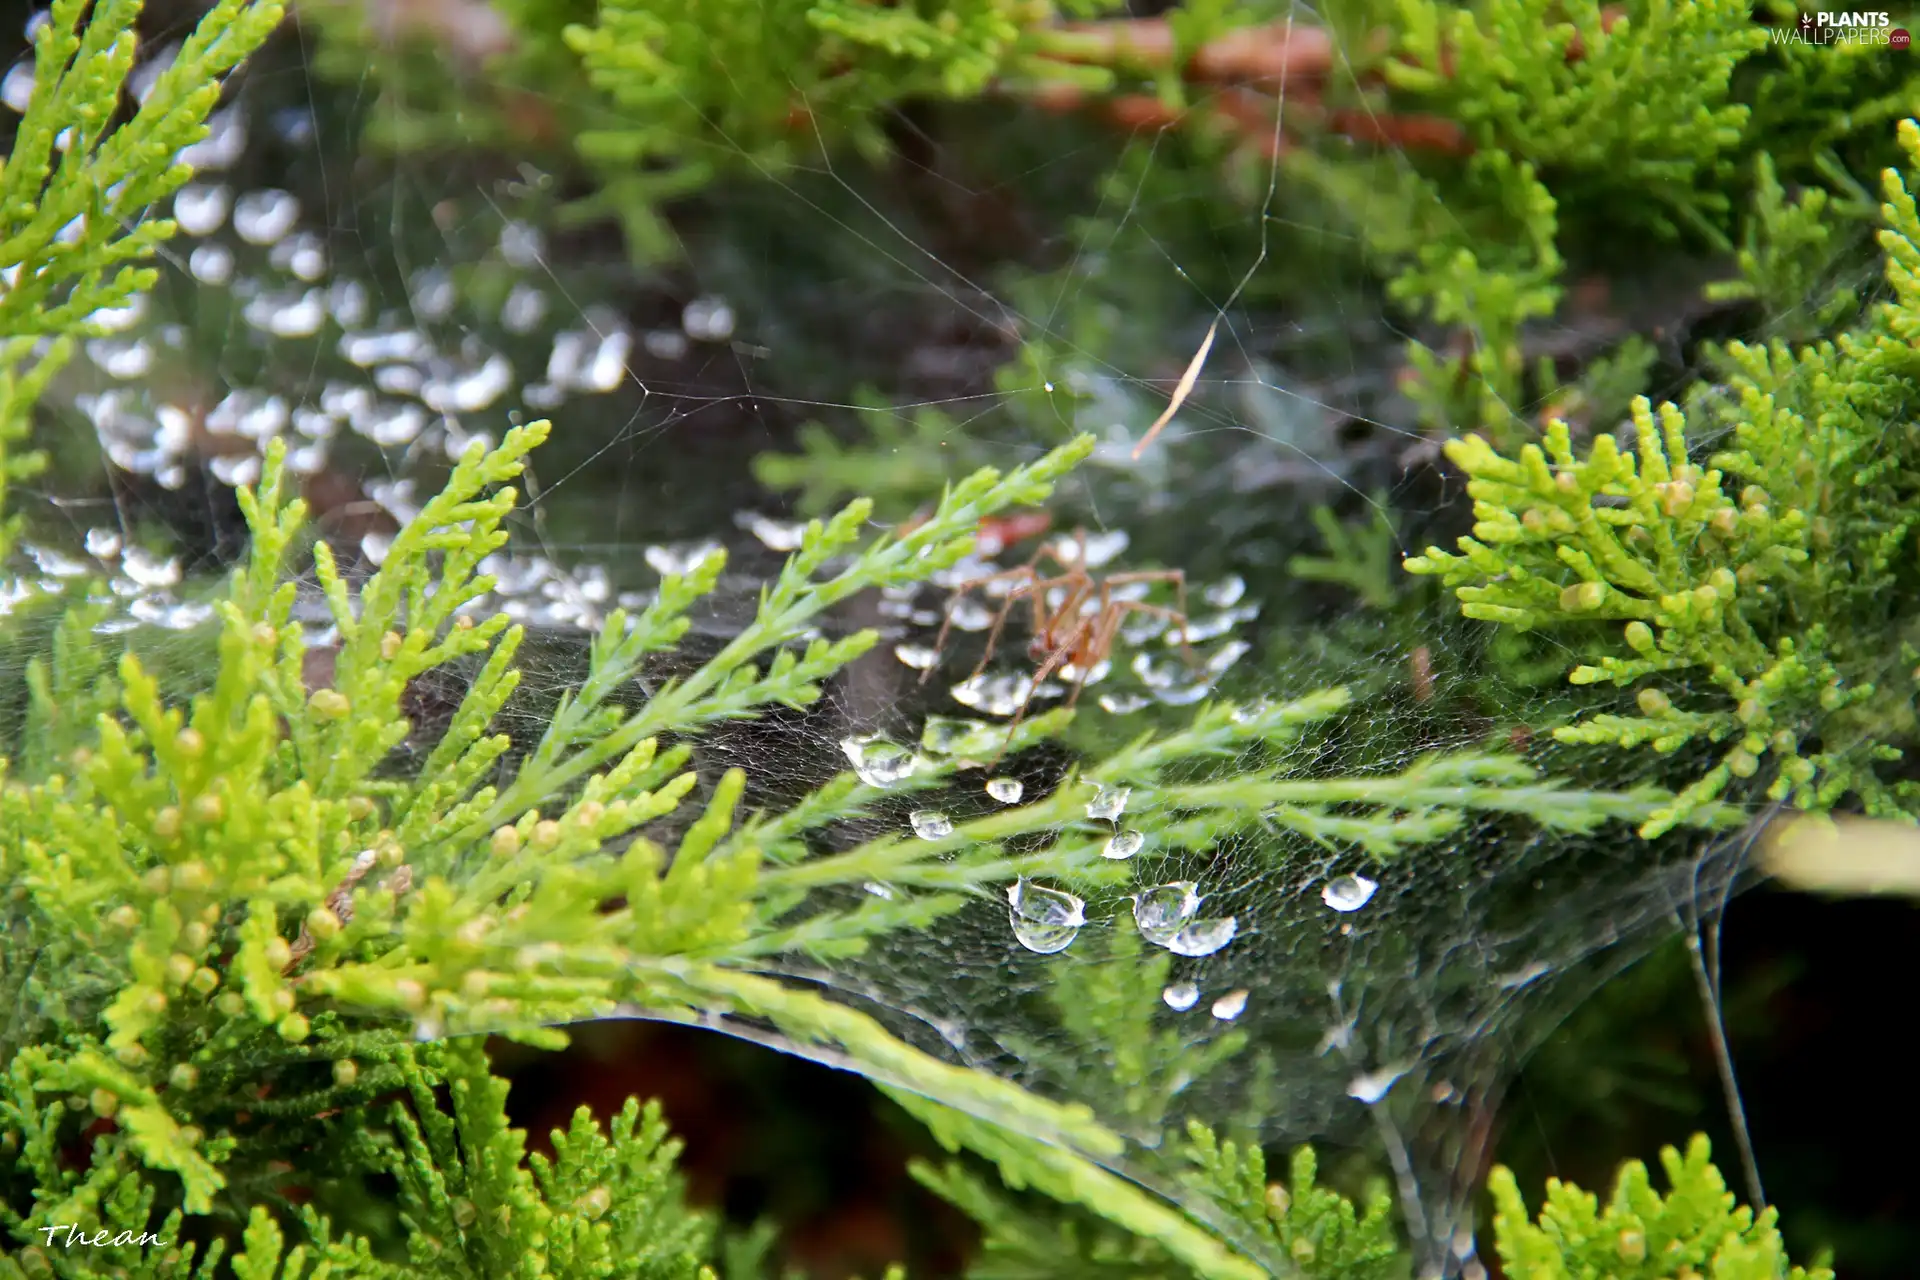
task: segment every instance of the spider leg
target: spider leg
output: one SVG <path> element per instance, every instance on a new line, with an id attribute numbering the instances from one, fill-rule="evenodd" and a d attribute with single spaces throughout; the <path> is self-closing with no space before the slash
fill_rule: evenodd
<path id="1" fill-rule="evenodd" d="M 1019 726 L 1023 721 L 1027 710 L 1042 684 L 1061 664 L 1072 651 L 1072 644 L 1079 634 L 1077 630 L 1075 635 L 1051 652 L 1031 679 L 1026 695 L 1017 707 L 1000 750 L 989 764 L 990 769 L 1005 755 Z M 1072 706 L 1078 691 L 1077 685 L 1068 705 Z"/>

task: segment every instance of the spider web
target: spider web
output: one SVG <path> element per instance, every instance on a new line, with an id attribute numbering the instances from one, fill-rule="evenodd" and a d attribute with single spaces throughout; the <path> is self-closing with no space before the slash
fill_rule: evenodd
<path id="1" fill-rule="evenodd" d="M 101 460 L 63 466 L 26 504 L 33 536 L 5 589 L 10 608 L 74 575 L 107 573 L 122 607 L 107 627 L 204 654 L 206 584 L 240 549 L 232 486 L 256 479 L 265 442 L 279 436 L 335 551 L 365 573 L 467 442 L 551 414 L 556 437 L 533 462 L 531 510 L 497 564 L 496 606 L 533 630 L 515 736 L 537 736 L 539 707 L 580 676 L 587 634 L 715 545 L 729 548 L 729 572 L 696 616 L 687 663 L 736 633 L 800 530 L 786 497 L 756 484 L 746 459 L 795 447 L 797 425 L 818 418 L 849 442 L 899 422 L 857 396 L 871 382 L 895 405 L 947 414 L 948 479 L 979 463 L 1018 464 L 1081 429 L 1103 442 L 1053 504 L 1058 574 L 1050 595 L 1005 577 L 953 592 L 1025 561 L 1035 542 L 963 565 L 940 583 L 857 602 L 822 624 L 834 634 L 877 626 L 885 641 L 836 681 L 822 707 L 716 731 L 696 756 L 703 779 L 743 764 L 763 804 L 786 803 L 852 763 L 884 777 L 885 745 L 984 754 L 1028 694 L 1039 708 L 1078 695 L 1074 747 L 1092 759 L 1140 731 L 1180 726 L 1208 698 L 1253 705 L 1347 684 L 1353 707 L 1294 748 L 1294 778 L 1395 772 L 1439 752 L 1503 742 L 1541 771 L 1598 791 L 1682 778 L 1687 762 L 1556 748 L 1548 730 L 1566 712 L 1559 680 L 1502 685 L 1448 601 L 1417 589 L 1364 608 L 1347 587 L 1299 575 L 1293 558 L 1325 554 L 1313 508 L 1383 532 L 1384 561 L 1463 532 L 1461 496 L 1395 385 L 1408 328 L 1350 252 L 1357 229 L 1286 193 L 1282 160 L 1238 161 L 1223 184 L 1180 135 L 1047 122 L 1014 139 L 1002 114 L 984 128 L 1013 155 L 984 165 L 978 135 L 915 118 L 897 122 L 909 160 L 881 172 L 824 161 L 711 192 L 687 221 L 687 262 L 653 272 L 632 267 L 616 233 L 566 222 L 564 181 L 507 155 L 391 160 L 357 145 L 378 86 L 323 81 L 291 33 L 255 60 L 188 159 L 200 173 L 166 212 L 180 222 L 158 288 L 102 325 L 48 399 L 51 420 L 98 441 Z M 1644 843 L 1624 824 L 1579 837 L 1489 816 L 1391 860 L 1269 829 L 1195 841 L 1151 791 L 1119 797 L 1048 748 L 960 772 L 950 789 L 831 833 L 846 846 L 882 830 L 930 831 L 1071 785 L 1085 788 L 1089 814 L 1056 834 L 1113 853 L 1086 882 L 1026 882 L 848 961 L 784 963 L 776 972 L 839 994 L 927 1051 L 1091 1107 L 1133 1143 L 1116 1169 L 1208 1214 L 1175 1186 L 1171 1139 L 1191 1117 L 1278 1148 L 1304 1141 L 1367 1150 L 1392 1173 L 1424 1275 L 1480 1275 L 1471 1205 L 1508 1083 L 1528 1051 L 1578 1000 L 1669 931 L 1712 919 L 1740 879 L 1746 842 L 1687 832 Z M 1155 568 L 1185 575 L 1184 626 L 1141 611 L 1034 690 L 1034 606 L 1057 641 L 1077 624 L 1062 589 Z M 1152 450 L 1131 456 L 1194 352 L 1216 331 L 1208 365 Z M 1024 384 L 993 373 L 1037 337 L 1057 359 Z M 153 31 L 134 88 L 149 82 L 179 33 Z M 1172 583 L 1140 580 L 1120 598 L 1174 609 Z M 1587 336 L 1576 315 L 1543 327 L 1541 341 L 1578 346 Z M 1143 1037 L 1124 1063 L 1109 1041 L 1116 1009 Z M 326 615 L 315 600 L 303 614 L 324 646 Z M 24 103 L 19 60 L 0 99 Z M 1008 630 L 989 651 L 985 634 L 1004 605 Z"/>

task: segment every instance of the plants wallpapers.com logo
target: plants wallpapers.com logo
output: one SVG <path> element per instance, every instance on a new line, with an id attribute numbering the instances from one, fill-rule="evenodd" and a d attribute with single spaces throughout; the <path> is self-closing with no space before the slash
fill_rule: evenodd
<path id="1" fill-rule="evenodd" d="M 1875 45 L 1903 51 L 1909 48 L 1912 38 L 1906 28 L 1893 26 L 1890 13 L 1883 11 L 1802 11 L 1797 26 L 1768 28 L 1769 40 L 1775 44 L 1843 45 L 1848 44 Z"/>

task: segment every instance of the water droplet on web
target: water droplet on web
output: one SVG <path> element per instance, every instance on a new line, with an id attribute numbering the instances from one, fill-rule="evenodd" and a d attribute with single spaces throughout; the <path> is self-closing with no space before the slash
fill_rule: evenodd
<path id="1" fill-rule="evenodd" d="M 1123 528 L 1105 532 L 1086 534 L 1084 540 L 1086 562 L 1084 567 L 1091 569 L 1107 564 L 1125 550 L 1130 541 L 1130 536 Z M 1074 535 L 1064 535 L 1053 540 L 1051 551 L 1063 564 L 1072 565 L 1078 563 L 1081 550 L 1081 539 Z"/>
<path id="2" fill-rule="evenodd" d="M 1143 938 L 1157 945 L 1163 945 L 1184 927 L 1198 909 L 1201 900 L 1195 882 L 1179 881 L 1160 885 L 1143 891 L 1133 897 L 1133 913 L 1136 926 Z"/>
<path id="3" fill-rule="evenodd" d="M 931 669 L 938 663 L 939 651 L 929 646 L 914 645 L 902 643 L 896 646 L 894 652 L 897 659 L 911 669 L 924 671 Z"/>
<path id="4" fill-rule="evenodd" d="M 1247 585 L 1239 575 L 1231 575 L 1209 586 L 1202 592 L 1202 597 L 1206 603 L 1216 608 L 1223 609 L 1233 606 L 1243 597 Z"/>
<path id="5" fill-rule="evenodd" d="M 875 881 L 868 881 L 863 884 L 862 888 L 868 895 L 885 900 L 892 900 L 895 896 L 894 890 L 889 886 L 883 883 Z"/>
<path id="6" fill-rule="evenodd" d="M 30 107 L 36 81 L 34 68 L 30 62 L 22 61 L 11 67 L 0 84 L 0 102 L 17 113 L 24 114 Z"/>
<path id="7" fill-rule="evenodd" d="M 1182 983 L 1167 986 L 1162 993 L 1162 999 L 1171 1009 L 1181 1012 L 1189 1010 L 1197 1003 L 1200 993 L 1198 987 L 1191 983 Z"/>
<path id="8" fill-rule="evenodd" d="M 923 728 L 921 746 L 923 750 L 940 755 L 973 755 L 997 751 L 1005 737 L 1005 731 L 981 720 L 934 716 L 928 718 Z"/>
<path id="9" fill-rule="evenodd" d="M 1213 685 L 1202 682 L 1158 691 L 1155 696 L 1157 702 L 1166 706 L 1188 706 L 1200 701 L 1207 697 L 1212 691 Z"/>
<path id="10" fill-rule="evenodd" d="M 265 246 L 277 242 L 291 230 L 299 214 L 299 200 L 291 193 L 277 188 L 246 192 L 235 201 L 233 209 L 234 231 L 241 239 L 251 244 Z"/>
<path id="11" fill-rule="evenodd" d="M 1218 1020 L 1229 1021 L 1237 1019 L 1244 1011 L 1248 1002 L 1249 992 L 1245 989 L 1240 989 L 1221 997 L 1212 1003 L 1211 1010 L 1212 1016 Z"/>
<path id="12" fill-rule="evenodd" d="M 1236 639 L 1228 642 L 1204 661 L 1204 668 L 1208 674 L 1215 676 L 1221 675 L 1247 653 L 1251 651 L 1251 643 Z"/>
<path id="13" fill-rule="evenodd" d="M 941 840 L 952 834 L 954 827 L 952 821 L 943 813 L 931 810 L 916 810 L 910 814 L 910 824 L 915 834 L 922 839 L 932 841 Z"/>
<path id="14" fill-rule="evenodd" d="M 688 336 L 699 341 L 724 342 L 732 336 L 736 323 L 734 311 L 724 299 L 713 297 L 701 297 L 691 302 L 683 309 L 682 326 Z"/>
<path id="15" fill-rule="evenodd" d="M 1072 894 L 1039 886 L 1023 878 L 1008 888 L 1009 916 L 1016 939 L 1029 950 L 1041 954 L 1050 954 L 1063 950 L 1071 944 L 1085 920 L 1083 900 Z"/>
<path id="16" fill-rule="evenodd" d="M 1111 663 L 1103 658 L 1083 673 L 1075 664 L 1065 663 L 1058 670 L 1059 678 L 1068 685 L 1078 685 L 1084 687 L 1098 683 L 1110 673 Z"/>
<path id="17" fill-rule="evenodd" d="M 987 630 L 992 624 L 995 612 L 982 603 L 969 597 L 962 597 L 951 604 L 947 616 L 953 628 L 966 632 L 977 632 Z"/>
<path id="18" fill-rule="evenodd" d="M 1185 641 L 1189 644 L 1195 644 L 1227 635 L 1242 619 L 1240 610 L 1229 610 L 1189 620 L 1184 630 Z M 1165 633 L 1165 642 L 1172 647 L 1182 644 L 1183 629 L 1177 626 L 1170 626 Z"/>
<path id="19" fill-rule="evenodd" d="M 170 587 L 178 584 L 181 579 L 181 568 L 178 558 L 170 558 L 163 560 L 139 547 L 129 547 L 124 554 L 122 565 L 127 577 L 140 586 L 151 588 Z"/>
<path id="20" fill-rule="evenodd" d="M 1376 882 L 1365 877 L 1356 875 L 1346 875 L 1330 881 L 1323 887 L 1321 897 L 1326 906 L 1338 912 L 1350 912 L 1359 910 L 1369 902 L 1378 887 Z"/>
<path id="21" fill-rule="evenodd" d="M 1358 1075 L 1349 1082 L 1347 1090 L 1349 1096 L 1368 1105 L 1381 1102 L 1404 1072 L 1396 1070 L 1384 1069 L 1379 1071 Z"/>
<path id="22" fill-rule="evenodd" d="M 673 546 L 650 545 L 644 548 L 643 557 L 648 565 L 663 577 L 684 577 L 693 574 L 708 557 L 721 549 L 717 542 L 707 541 Z"/>
<path id="23" fill-rule="evenodd" d="M 1011 716 L 1029 701 L 1036 691 L 1029 675 L 987 675 L 983 673 L 952 687 L 951 696 L 963 706 L 994 716 Z"/>
<path id="24" fill-rule="evenodd" d="M 1146 841 L 1145 834 L 1133 828 L 1116 833 L 1108 840 L 1102 850 L 1101 856 L 1106 859 L 1121 860 L 1132 858 L 1143 848 Z"/>
<path id="25" fill-rule="evenodd" d="M 1124 812 L 1131 795 L 1131 787 L 1109 787 L 1095 783 L 1097 793 L 1087 802 L 1086 811 L 1089 818 L 1096 820 L 1117 821 Z"/>
<path id="26" fill-rule="evenodd" d="M 231 195 L 229 188 L 222 184 L 189 184 L 179 190 L 174 199 L 173 215 L 180 232 L 192 236 L 205 236 L 218 229 L 224 222 L 230 209 Z"/>
<path id="27" fill-rule="evenodd" d="M 1230 943 L 1237 934 L 1237 917 L 1228 916 L 1195 922 L 1179 930 L 1162 944 L 1171 952 L 1186 957 L 1197 958 L 1214 954 Z"/>
<path id="28" fill-rule="evenodd" d="M 868 785 L 884 789 L 912 775 L 918 767 L 919 759 L 914 753 L 878 735 L 843 739 L 840 745 L 861 780 Z"/>
<path id="29" fill-rule="evenodd" d="M 1097 704 L 1104 710 L 1113 715 L 1125 715 L 1135 713 L 1151 704 L 1149 699 L 1143 695 L 1133 693 L 1101 694 Z"/>
<path id="30" fill-rule="evenodd" d="M 790 552 L 798 549 L 804 541 L 807 525 L 805 521 L 780 521 L 756 512 L 739 512 L 735 518 L 737 523 L 769 549 L 779 552 Z"/>
<path id="31" fill-rule="evenodd" d="M 234 258 L 230 249 L 218 243 L 207 243 L 195 248 L 189 258 L 189 271 L 199 283 L 215 287 L 223 286 L 231 280 L 234 270 Z"/>
<path id="32" fill-rule="evenodd" d="M 1014 804 L 1020 801 L 1024 792 L 1024 785 L 1018 778 L 1000 777 L 989 780 L 985 785 L 986 792 L 994 800 L 1003 804 Z"/>
<path id="33" fill-rule="evenodd" d="M 1163 690 L 1173 688 L 1187 672 L 1185 665 L 1178 659 L 1171 656 L 1157 660 L 1145 651 L 1135 654 L 1131 664 L 1132 671 L 1142 684 L 1151 690 Z"/>
<path id="34" fill-rule="evenodd" d="M 88 553 L 99 560 L 108 560 L 118 556 L 122 543 L 119 531 L 104 528 L 89 529 L 85 537 L 85 546 Z"/>

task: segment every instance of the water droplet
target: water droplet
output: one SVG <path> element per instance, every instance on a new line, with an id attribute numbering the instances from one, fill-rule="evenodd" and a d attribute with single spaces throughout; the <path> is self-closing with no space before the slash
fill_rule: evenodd
<path id="1" fill-rule="evenodd" d="M 1202 597 L 1207 604 L 1219 609 L 1226 609 L 1236 604 L 1244 595 L 1247 585 L 1239 575 L 1230 575 L 1225 578 L 1208 586 L 1202 593 Z"/>
<path id="2" fill-rule="evenodd" d="M 188 265 L 190 272 L 199 283 L 214 287 L 224 286 L 231 280 L 234 269 L 234 257 L 231 250 L 224 245 L 216 243 L 206 243 L 195 248 L 189 258 Z"/>
<path id="3" fill-rule="evenodd" d="M 11 67 L 0 84 L 0 102 L 17 113 L 24 114 L 30 107 L 36 81 L 35 71 L 31 62 L 22 60 Z"/>
<path id="4" fill-rule="evenodd" d="M 951 696 L 963 706 L 994 716 L 1011 716 L 1029 701 L 1036 691 L 1029 675 L 1002 675 L 990 676 L 983 673 L 952 687 Z"/>
<path id="5" fill-rule="evenodd" d="M 105 528 L 95 528 L 88 531 L 85 537 L 85 546 L 88 553 L 100 560 L 110 560 L 118 555 L 122 544 L 120 532 Z"/>
<path id="6" fill-rule="evenodd" d="M 436 266 L 424 269 L 414 274 L 409 284 L 409 294 L 413 309 L 418 317 L 430 321 L 443 319 L 451 313 L 458 300 L 458 289 L 450 274 L 444 269 Z"/>
<path id="7" fill-rule="evenodd" d="M 1010 906 L 1010 921 L 1017 940 L 1027 949 L 1040 954 L 1050 954 L 1063 950 L 1071 944 L 1085 920 L 1083 900 L 1071 894 L 1038 886 L 1023 878 L 1007 889 L 1007 896 Z"/>
<path id="8" fill-rule="evenodd" d="M 985 786 L 986 793 L 996 801 L 1003 804 L 1014 804 L 1020 801 L 1024 793 L 1024 785 L 1019 779 L 1007 777 L 998 777 L 988 781 Z"/>
<path id="9" fill-rule="evenodd" d="M 123 556 L 122 565 L 127 577 L 140 586 L 151 588 L 172 587 L 181 581 L 181 568 L 178 558 L 170 558 L 163 560 L 139 547 L 129 547 Z"/>
<path id="10" fill-rule="evenodd" d="M 1338 912 L 1350 912 L 1359 910 L 1369 902 L 1378 887 L 1376 882 L 1365 877 L 1356 875 L 1348 875 L 1331 880 L 1323 887 L 1321 897 L 1326 906 Z"/>
<path id="11" fill-rule="evenodd" d="M 1146 840 L 1145 834 L 1133 828 L 1116 833 L 1108 840 L 1102 850 L 1101 856 L 1106 859 L 1121 860 L 1133 857 L 1144 847 Z"/>
<path id="12" fill-rule="evenodd" d="M 545 253 L 543 233 L 528 222 L 508 221 L 502 226 L 499 238 L 499 248 L 502 258 L 510 265 L 524 269 L 538 265 Z"/>
<path id="13" fill-rule="evenodd" d="M 1244 1012 L 1248 1001 L 1249 993 L 1246 989 L 1240 989 L 1221 997 L 1212 1003 L 1211 1012 L 1214 1018 L 1224 1021 L 1234 1021 Z"/>
<path id="14" fill-rule="evenodd" d="M 513 367 L 504 355 L 495 352 L 477 369 L 467 370 L 449 378 L 437 378 L 425 384 L 420 393 L 422 400 L 429 408 L 441 413 L 466 413 L 477 412 L 490 406 L 512 385 Z"/>
<path id="15" fill-rule="evenodd" d="M 1086 811 L 1089 818 L 1096 820 L 1116 821 L 1123 815 L 1131 795 L 1131 787 L 1108 787 L 1095 783 L 1097 791 L 1094 797 L 1087 802 Z"/>
<path id="16" fill-rule="evenodd" d="M 1223 611 L 1218 613 L 1189 620 L 1184 630 L 1184 640 L 1190 646 L 1228 634 L 1241 619 L 1239 611 Z M 1172 647 L 1182 644 L 1183 629 L 1178 626 L 1169 626 L 1164 635 L 1165 642 Z"/>
<path id="17" fill-rule="evenodd" d="M 798 549 L 804 541 L 807 525 L 805 521 L 780 521 L 755 512 L 741 512 L 736 517 L 736 522 L 769 549 L 779 552 L 790 552 Z"/>
<path id="18" fill-rule="evenodd" d="M 291 230 L 299 214 L 299 200 L 291 193 L 277 188 L 246 192 L 236 200 L 233 207 L 234 232 L 243 240 L 251 244 L 265 246 L 277 242 Z"/>
<path id="19" fill-rule="evenodd" d="M 871 896 L 891 901 L 895 896 L 894 890 L 889 886 L 883 883 L 875 881 L 869 881 L 864 883 L 862 887 L 864 891 Z"/>
<path id="20" fill-rule="evenodd" d="M 934 716 L 926 720 L 921 739 L 921 748 L 933 754 L 969 756 L 997 751 L 1006 738 L 1003 730 L 981 720 Z"/>
<path id="21" fill-rule="evenodd" d="M 190 184 L 180 189 L 174 199 L 173 211 L 174 219 L 182 233 L 193 236 L 205 236 L 216 230 L 224 223 L 231 206 L 231 192 L 224 184 Z"/>
<path id="22" fill-rule="evenodd" d="M 1124 715 L 1135 713 L 1150 705 L 1150 700 L 1143 695 L 1132 693 L 1102 694 L 1098 701 L 1101 708 L 1111 714 Z"/>
<path id="23" fill-rule="evenodd" d="M 1212 692 L 1213 686 L 1209 683 L 1200 683 L 1159 690 L 1154 697 L 1161 705 L 1172 706 L 1188 706 L 1203 700 Z"/>
<path id="24" fill-rule="evenodd" d="M 869 786 L 885 789 L 912 775 L 919 765 L 919 757 L 912 752 L 878 735 L 845 738 L 840 745 L 861 780 Z"/>
<path id="25" fill-rule="evenodd" d="M 238 162 L 245 150 L 247 139 L 246 124 L 238 102 L 207 117 L 208 136 L 184 149 L 177 156 L 178 162 L 197 170 L 216 170 L 228 168 Z"/>
<path id="26" fill-rule="evenodd" d="M 914 645 L 902 643 L 895 646 L 894 652 L 897 659 L 903 664 L 914 670 L 930 670 L 938 663 L 939 651 L 929 646 Z"/>
<path id="27" fill-rule="evenodd" d="M 1157 945 L 1163 945 L 1184 927 L 1198 909 L 1201 900 L 1195 882 L 1181 881 L 1158 885 L 1133 896 L 1133 913 L 1136 926 L 1145 939 Z"/>
<path id="28" fill-rule="evenodd" d="M 1398 1070 L 1384 1069 L 1379 1071 L 1362 1074 L 1354 1077 L 1348 1084 L 1347 1091 L 1349 1096 L 1368 1105 L 1381 1102 L 1404 1072 Z"/>
<path id="29" fill-rule="evenodd" d="M 303 291 L 271 292 L 259 294 L 250 300 L 244 309 L 243 317 L 250 326 L 272 336 L 289 338 L 310 336 L 319 330 L 327 318 L 326 297 L 324 290 L 316 288 Z"/>
<path id="30" fill-rule="evenodd" d="M 1237 917 L 1230 916 L 1195 922 L 1181 929 L 1162 945 L 1177 955 L 1194 958 L 1212 955 L 1228 945 L 1237 934 Z"/>
<path id="31" fill-rule="evenodd" d="M 1163 690 L 1172 688 L 1187 674 L 1187 668 L 1179 659 L 1171 656 L 1159 659 L 1146 652 L 1140 652 L 1134 656 L 1131 666 L 1134 675 L 1150 690 Z"/>
<path id="32" fill-rule="evenodd" d="M 1098 568 L 1112 561 L 1129 545 L 1130 537 L 1123 528 L 1100 533 L 1086 533 L 1084 540 L 1086 562 L 1085 567 L 1089 569 Z M 1050 551 L 1064 564 L 1071 565 L 1078 563 L 1082 543 L 1077 535 L 1064 535 L 1054 540 Z"/>
<path id="33" fill-rule="evenodd" d="M 724 342 L 732 336 L 736 323 L 735 312 L 725 300 L 715 297 L 701 297 L 688 304 L 683 311 L 682 326 L 689 337 L 699 341 Z"/>
<path id="34" fill-rule="evenodd" d="M 501 323 L 510 333 L 525 334 L 535 329 L 546 314 L 548 306 L 546 295 L 540 290 L 523 282 L 515 285 L 502 305 L 501 314 Z"/>
<path id="35" fill-rule="evenodd" d="M 1229 641 L 1204 661 L 1204 668 L 1208 674 L 1215 676 L 1221 675 L 1247 653 L 1251 651 L 1251 644 L 1243 640 L 1235 639 Z"/>
<path id="36" fill-rule="evenodd" d="M 1183 1012 L 1192 1008 L 1198 1001 L 1200 994 L 1198 987 L 1191 983 L 1182 983 L 1167 986 L 1162 993 L 1162 1000 L 1173 1010 Z"/>
<path id="37" fill-rule="evenodd" d="M 643 338 L 643 345 L 649 354 L 657 359 L 672 361 L 683 359 L 688 353 L 690 346 L 687 335 L 679 330 L 658 329 L 648 331 Z"/>
<path id="38" fill-rule="evenodd" d="M 686 577 L 694 573 L 709 556 L 722 550 L 718 542 L 706 541 L 692 544 L 679 544 L 672 546 L 650 545 L 644 548 L 643 557 L 649 566 L 663 577 Z"/>
<path id="39" fill-rule="evenodd" d="M 916 810 L 910 814 L 910 823 L 915 834 L 922 839 L 932 841 L 941 840 L 952 834 L 954 827 L 952 821 L 943 813 L 931 810 Z"/>
<path id="40" fill-rule="evenodd" d="M 991 626 L 995 615 L 994 611 L 984 604 L 970 597 L 961 597 L 950 604 L 947 617 L 953 628 L 965 632 L 977 632 L 986 630 Z"/>
<path id="41" fill-rule="evenodd" d="M 1083 673 L 1075 664 L 1065 663 L 1058 670 L 1059 678 L 1069 686 L 1076 685 L 1083 687 L 1098 683 L 1110 673 L 1111 663 L 1103 658 Z"/>

